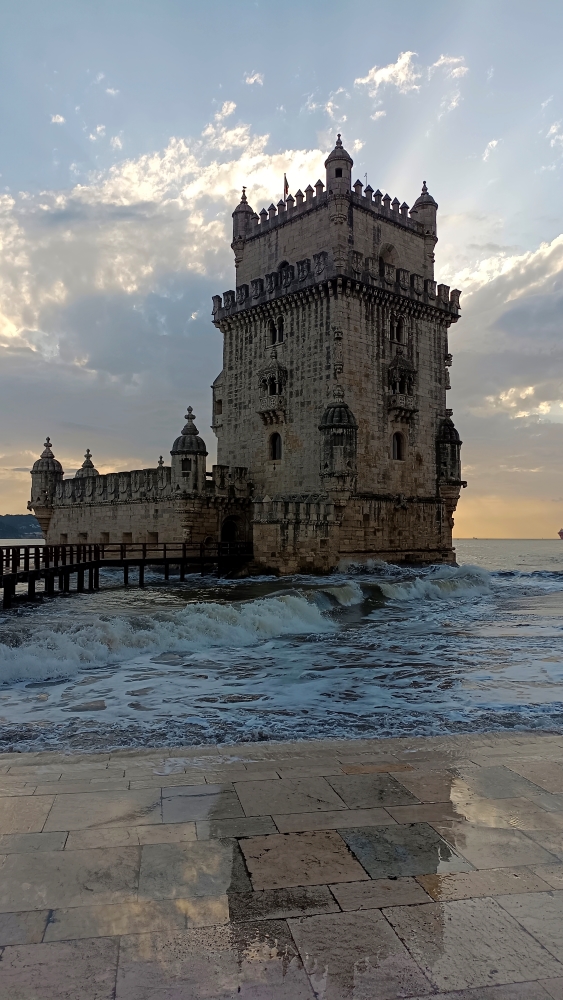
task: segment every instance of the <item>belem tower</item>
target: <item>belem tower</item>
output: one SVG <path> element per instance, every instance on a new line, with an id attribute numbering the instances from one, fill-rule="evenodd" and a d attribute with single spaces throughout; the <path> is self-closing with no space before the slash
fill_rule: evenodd
<path id="1" fill-rule="evenodd" d="M 244 194 L 232 217 L 236 288 L 213 297 L 213 322 L 223 333 L 223 369 L 213 384 L 213 430 L 218 440 L 218 464 L 206 470 L 207 450 L 189 406 L 184 428 L 171 447 L 171 465 L 98 475 L 89 453 L 74 477 L 66 479 L 48 441 L 33 469 L 30 508 L 36 513 L 47 543 L 114 542 L 246 542 L 254 550 L 249 572 L 327 572 L 340 565 L 377 559 L 409 563 L 454 562 L 451 527 L 461 488 L 460 439 L 446 401 L 449 379 L 448 328 L 458 320 L 460 292 L 434 282 L 437 204 L 424 185 L 412 208 L 352 179 L 353 161 L 339 138 L 325 162 L 326 179 L 255 214 Z"/>

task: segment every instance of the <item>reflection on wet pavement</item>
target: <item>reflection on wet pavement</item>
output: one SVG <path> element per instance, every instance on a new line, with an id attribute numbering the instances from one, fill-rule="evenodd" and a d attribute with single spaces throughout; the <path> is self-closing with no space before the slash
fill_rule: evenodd
<path id="1" fill-rule="evenodd" d="M 49 753 L 0 755 L 0 935 L 2 996 L 24 1000 L 207 1000 L 385 1000 L 433 996 L 464 1000 L 538 1000 L 563 996 L 563 808 L 558 773 L 563 770 L 563 735 L 507 734 L 421 739 L 317 741 L 75 755 Z"/>

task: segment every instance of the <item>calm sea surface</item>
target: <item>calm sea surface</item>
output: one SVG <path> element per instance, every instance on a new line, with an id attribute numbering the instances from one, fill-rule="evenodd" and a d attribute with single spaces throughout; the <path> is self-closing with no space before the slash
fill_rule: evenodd
<path id="1" fill-rule="evenodd" d="M 368 571 L 352 567 L 324 578 L 293 577 L 227 581 L 193 576 L 181 584 L 152 574 L 145 590 L 119 588 L 119 572 L 103 571 L 101 593 L 66 596 L 0 615 L 0 748 L 91 748 L 295 738 L 415 735 L 513 728 L 562 730 L 563 726 L 563 542 L 556 540 L 456 540 L 458 566 L 407 570 L 376 562 Z"/>

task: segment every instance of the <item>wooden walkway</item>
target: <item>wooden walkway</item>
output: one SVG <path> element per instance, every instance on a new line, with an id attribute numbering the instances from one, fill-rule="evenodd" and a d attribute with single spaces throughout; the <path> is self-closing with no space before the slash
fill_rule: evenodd
<path id="1" fill-rule="evenodd" d="M 35 600 L 37 596 L 53 596 L 71 592 L 71 577 L 75 577 L 75 592 L 96 591 L 100 585 L 100 568 L 123 568 L 123 586 L 129 585 L 129 572 L 131 568 L 138 568 L 138 586 L 145 587 L 145 567 L 163 567 L 164 579 L 168 580 L 172 570 L 178 573 L 180 580 L 184 580 L 186 573 L 216 573 L 222 577 L 240 571 L 252 558 L 252 547 L 244 543 L 220 543 L 209 545 L 191 545 L 187 543 L 143 543 L 52 545 L 20 545 L 0 546 L 0 587 L 3 593 L 2 607 L 9 610 L 16 600 Z M 17 584 L 27 584 L 27 592 L 17 594 Z M 36 586 L 39 581 L 44 581 L 44 589 L 37 594 Z"/>

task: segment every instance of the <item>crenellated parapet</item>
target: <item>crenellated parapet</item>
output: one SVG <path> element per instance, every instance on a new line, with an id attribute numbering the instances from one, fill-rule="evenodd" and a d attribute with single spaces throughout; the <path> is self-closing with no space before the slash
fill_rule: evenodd
<path id="1" fill-rule="evenodd" d="M 337 269 L 329 254 L 325 252 L 302 261 L 296 261 L 294 266 L 285 266 L 283 278 L 280 273 L 272 272 L 247 284 L 213 297 L 213 324 L 219 328 L 223 321 L 245 314 L 249 309 L 278 302 L 291 294 L 303 292 L 313 289 L 332 279 L 346 277 L 369 289 L 379 288 L 396 296 L 405 301 L 414 302 L 439 310 L 451 323 L 459 319 L 461 291 L 421 276 L 386 262 L 380 270 L 378 262 L 371 257 L 358 257 L 354 251 L 349 254 L 349 266 Z"/>
<path id="2" fill-rule="evenodd" d="M 75 477 L 64 480 L 57 485 L 53 503 L 57 506 L 71 506 L 77 504 L 112 504 L 122 502 L 165 499 L 172 496 L 171 467 L 160 466 L 153 469 L 137 470 L 111 473 L 82 478 Z"/>

